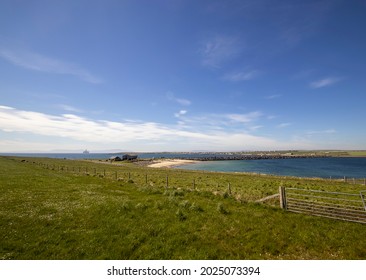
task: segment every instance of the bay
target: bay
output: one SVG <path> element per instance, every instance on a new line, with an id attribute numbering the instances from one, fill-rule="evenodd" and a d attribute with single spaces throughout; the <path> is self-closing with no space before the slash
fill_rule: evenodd
<path id="1" fill-rule="evenodd" d="M 266 174 L 286 176 L 328 178 L 332 177 L 334 179 L 347 177 L 350 178 L 366 178 L 366 158 L 334 158 L 331 157 L 327 158 L 303 158 L 281 159 L 242 160 L 218 161 L 213 161 L 201 162 L 189 165 L 180 166 L 179 168 L 193 170 L 217 171 L 224 172 L 244 172 Z"/>

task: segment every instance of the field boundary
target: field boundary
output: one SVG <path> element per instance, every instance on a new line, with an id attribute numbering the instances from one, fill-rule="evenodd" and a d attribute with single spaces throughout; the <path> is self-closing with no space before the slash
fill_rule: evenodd
<path id="1" fill-rule="evenodd" d="M 366 203 L 365 201 L 366 191 L 361 191 L 358 193 L 331 192 L 316 190 L 293 188 L 280 186 L 279 190 L 280 202 L 280 207 L 288 211 L 341 220 L 366 224 Z"/>

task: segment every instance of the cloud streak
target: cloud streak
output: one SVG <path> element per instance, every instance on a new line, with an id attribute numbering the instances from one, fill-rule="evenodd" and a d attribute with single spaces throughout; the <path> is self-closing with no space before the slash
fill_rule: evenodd
<path id="1" fill-rule="evenodd" d="M 212 68 L 221 68 L 222 64 L 223 64 L 239 55 L 242 52 L 239 40 L 235 37 L 225 36 L 220 35 L 210 39 L 206 41 L 203 45 L 200 50 L 200 54 L 202 55 L 202 65 Z"/>
<path id="2" fill-rule="evenodd" d="M 74 63 L 64 61 L 45 56 L 34 52 L 24 51 L 16 51 L 4 49 L 0 49 L 0 57 L 17 66 L 35 71 L 58 74 L 69 75 L 74 76 L 89 83 L 96 84 L 102 83 L 103 81 L 86 70 Z"/>
<path id="3" fill-rule="evenodd" d="M 244 72 L 239 72 L 229 73 L 223 76 L 223 79 L 228 81 L 235 82 L 245 81 L 252 80 L 258 77 L 260 71 L 254 70 L 250 71 Z"/>
<path id="4" fill-rule="evenodd" d="M 76 113 L 81 113 L 84 111 L 80 109 L 69 105 L 64 104 L 60 104 L 58 105 L 57 106 L 57 107 L 63 110 Z"/>
<path id="5" fill-rule="evenodd" d="M 175 102 L 183 106 L 187 106 L 191 105 L 191 101 L 187 99 L 176 97 L 173 93 L 169 92 L 168 92 L 166 96 L 167 96 L 168 100 Z"/>
<path id="6" fill-rule="evenodd" d="M 254 124 L 264 115 L 258 111 L 254 111 L 244 114 L 216 114 L 212 113 L 204 114 L 193 116 L 187 116 L 184 114 L 178 114 L 174 115 L 181 120 L 179 121 L 194 130 L 203 132 L 208 131 L 226 131 L 232 133 L 236 131 L 253 130 L 253 127 L 259 128 L 262 127 Z"/>
<path id="7" fill-rule="evenodd" d="M 175 117 L 178 118 L 179 118 L 187 113 L 187 111 L 185 110 L 180 110 L 179 112 L 174 114 Z"/>
<path id="8" fill-rule="evenodd" d="M 333 85 L 338 82 L 341 81 L 341 78 L 333 77 L 329 77 L 327 78 L 321 79 L 310 83 L 310 87 L 314 89 L 322 88 L 325 87 Z"/>
<path id="9" fill-rule="evenodd" d="M 327 130 L 311 131 L 306 132 L 306 135 L 312 135 L 327 134 L 334 134 L 338 132 L 334 129 L 325 129 Z"/>
<path id="10" fill-rule="evenodd" d="M 4 106 L 0 106 L 0 130 L 9 133 L 18 133 L 42 136 L 46 137 L 44 143 L 50 143 L 48 137 L 52 137 L 55 139 L 64 139 L 69 143 L 75 141 L 80 148 L 80 142 L 88 146 L 92 144 L 109 147 L 114 146 L 133 147 L 134 150 L 166 150 L 166 149 L 186 151 L 196 149 L 229 150 L 263 149 L 278 148 L 284 145 L 272 139 L 252 135 L 248 133 L 235 131 L 230 132 L 224 129 L 220 130 L 216 130 L 211 127 L 204 128 L 197 126 L 196 127 L 188 126 L 182 127 L 178 125 L 165 125 L 160 123 L 136 121 L 126 121 L 118 122 L 103 120 L 93 120 L 73 114 L 52 115 L 37 112 L 20 110 L 10 107 Z M 219 116 L 216 118 L 223 118 L 225 123 L 242 123 L 249 124 L 255 119 L 259 117 L 259 112 L 254 112 L 246 115 L 230 114 L 223 116 Z M 185 114 L 184 110 L 179 112 L 179 116 L 183 117 Z M 27 143 L 25 142 L 22 148 L 26 147 Z M 57 143 L 54 148 L 60 148 Z"/>
<path id="11" fill-rule="evenodd" d="M 277 124 L 277 128 L 284 128 L 292 125 L 292 123 L 282 123 L 278 125 Z"/>

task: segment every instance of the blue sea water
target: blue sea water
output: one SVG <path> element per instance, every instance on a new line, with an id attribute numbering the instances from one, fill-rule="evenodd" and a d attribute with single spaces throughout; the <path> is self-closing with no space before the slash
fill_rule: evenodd
<path id="1" fill-rule="evenodd" d="M 366 178 L 366 158 L 333 158 L 303 158 L 281 159 L 242 160 L 209 161 L 205 161 L 178 167 L 182 169 L 214 171 L 231 172 L 245 172 L 267 174 L 286 176 L 306 177 L 333 178 L 344 178 L 344 176 L 351 178 Z M 89 154 L 77 153 L 16 153 L 8 154 L 2 153 L 1 155 L 23 156 L 30 157 L 44 157 L 55 158 L 78 159 L 107 159 L 116 154 L 108 153 L 91 153 Z M 192 154 L 172 153 L 140 153 L 138 158 L 187 158 L 192 157 Z M 195 154 L 194 157 L 209 157 L 213 154 Z"/>
<path id="2" fill-rule="evenodd" d="M 178 167 L 183 169 L 212 171 L 233 172 L 246 172 L 268 174 L 286 176 L 307 177 L 330 178 L 344 178 L 344 176 L 351 178 L 366 178 L 366 158 L 294 158 L 292 159 L 275 159 L 253 160 L 212 161 L 200 162 L 195 164 L 182 166 Z"/>

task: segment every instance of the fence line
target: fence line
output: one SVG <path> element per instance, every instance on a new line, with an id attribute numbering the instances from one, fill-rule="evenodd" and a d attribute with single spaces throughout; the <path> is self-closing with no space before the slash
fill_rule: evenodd
<path id="1" fill-rule="evenodd" d="M 168 174 L 164 175 L 150 174 L 149 175 L 145 172 L 133 172 L 129 171 L 127 172 L 112 170 L 108 170 L 105 168 L 97 169 L 99 168 L 84 166 L 75 166 L 53 165 L 55 164 L 50 165 L 45 163 L 39 162 L 31 162 L 43 168 L 60 172 L 64 172 L 86 176 L 100 177 L 118 181 L 124 181 L 134 183 L 140 182 L 146 186 L 154 186 L 164 188 L 166 189 L 173 188 L 177 182 L 177 178 Z M 212 192 L 216 194 L 222 193 L 223 195 L 227 194 L 233 196 L 236 194 L 230 182 L 222 183 L 216 183 L 217 191 Z M 199 178 L 193 178 L 192 183 L 189 183 L 185 186 L 186 188 L 198 191 L 207 189 L 203 186 L 198 189 L 198 183 L 201 185 L 208 185 L 204 181 Z M 178 183 L 179 181 L 179 175 L 178 177 Z"/>
<path id="2" fill-rule="evenodd" d="M 366 214 L 365 191 L 361 191 L 360 193 L 330 192 L 315 190 L 311 190 L 295 188 L 286 188 L 281 186 L 279 189 L 280 201 L 281 208 L 292 212 L 301 213 L 347 221 L 362 223 L 366 224 Z"/>
<path id="3" fill-rule="evenodd" d="M 335 218 L 346 220 L 359 221 L 366 223 L 366 205 L 363 193 L 357 194 L 353 194 L 337 192 L 327 192 L 316 190 L 310 190 L 280 187 L 280 193 L 268 196 L 261 199 L 250 197 L 253 201 L 264 202 L 276 199 L 279 195 L 281 207 L 290 211 Z M 233 189 L 231 183 L 226 180 L 211 181 L 207 175 L 207 181 L 201 177 L 190 179 L 191 184 L 186 181 L 183 186 L 180 182 L 180 176 L 169 176 L 169 170 L 164 176 L 164 171 L 154 174 L 148 174 L 142 170 L 138 171 L 127 171 L 101 168 L 101 170 L 94 167 L 82 166 L 75 165 L 71 166 L 52 165 L 40 162 L 32 162 L 44 168 L 60 172 L 66 172 L 75 174 L 105 178 L 118 181 L 124 181 L 130 183 L 141 183 L 141 187 L 154 187 L 166 189 L 171 188 L 185 188 L 200 191 L 208 191 L 217 195 L 230 196 L 235 198 L 240 201 L 243 201 L 243 194 L 238 187 Z M 333 212 L 346 212 L 339 215 Z"/>

